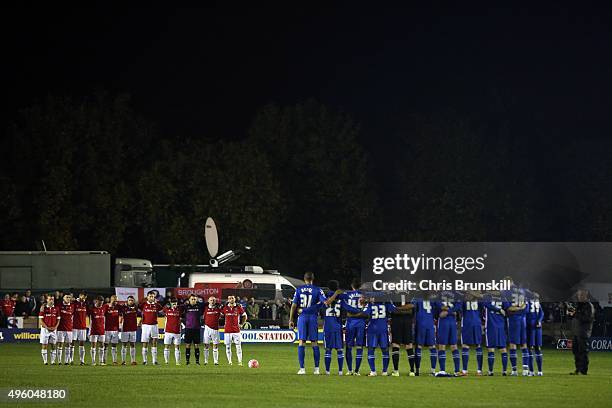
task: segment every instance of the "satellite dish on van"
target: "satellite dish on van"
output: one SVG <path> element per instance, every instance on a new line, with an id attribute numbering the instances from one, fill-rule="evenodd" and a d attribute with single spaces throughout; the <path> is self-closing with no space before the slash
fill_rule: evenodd
<path id="1" fill-rule="evenodd" d="M 216 225 L 214 221 L 211 217 L 208 217 L 205 224 L 205 230 L 204 232 L 207 249 L 211 258 L 215 258 L 218 253 L 219 247 L 218 234 Z"/>

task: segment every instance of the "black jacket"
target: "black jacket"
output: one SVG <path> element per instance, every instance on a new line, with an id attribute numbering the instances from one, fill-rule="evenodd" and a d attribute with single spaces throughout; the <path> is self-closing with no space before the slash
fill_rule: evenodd
<path id="1" fill-rule="evenodd" d="M 579 337 L 583 337 L 588 338 L 591 336 L 594 318 L 595 310 L 593 306 L 590 302 L 578 302 L 574 305 L 576 306 L 576 311 L 573 317 L 572 325 L 572 329 L 574 336 Z"/>

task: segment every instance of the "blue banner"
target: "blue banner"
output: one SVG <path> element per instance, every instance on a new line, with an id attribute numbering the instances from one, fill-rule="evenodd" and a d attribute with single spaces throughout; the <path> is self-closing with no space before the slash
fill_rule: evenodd
<path id="1" fill-rule="evenodd" d="M 290 343 L 297 342 L 297 336 L 295 330 L 279 329 L 255 329 L 251 330 L 241 330 L 241 340 L 245 343 Z M 12 328 L 10 329 L 0 329 L 0 344 L 4 343 L 27 342 L 39 342 L 40 338 L 40 329 L 20 329 Z M 323 342 L 323 332 L 319 329 L 319 342 Z M 137 330 L 137 337 L 136 341 L 140 342 L 141 329 Z M 159 329 L 160 339 L 164 338 L 164 329 Z M 220 329 L 220 340 L 223 341 L 224 336 L 223 329 Z M 183 335 L 181 335 L 181 341 L 183 341 Z"/>

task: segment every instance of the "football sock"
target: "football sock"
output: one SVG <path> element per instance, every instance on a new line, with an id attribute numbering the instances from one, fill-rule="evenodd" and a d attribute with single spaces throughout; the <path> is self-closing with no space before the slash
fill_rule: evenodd
<path id="1" fill-rule="evenodd" d="M 469 357 L 469 348 L 462 348 L 461 356 L 462 362 L 462 369 L 465 371 L 469 370 L 468 369 Z"/>
<path id="2" fill-rule="evenodd" d="M 117 349 L 116 347 L 112 347 L 111 350 L 112 359 L 113 363 L 116 363 L 117 361 Z"/>
<path id="3" fill-rule="evenodd" d="M 529 354 L 529 350 L 526 348 L 522 348 L 521 351 L 522 360 L 523 370 L 526 370 L 528 367 Z"/>
<path id="4" fill-rule="evenodd" d="M 209 355 L 209 348 L 204 348 L 204 363 L 206 364 L 208 363 Z"/>
<path id="5" fill-rule="evenodd" d="M 85 346 L 79 346 L 79 354 L 80 362 L 83 363 L 85 362 Z"/>
<path id="6" fill-rule="evenodd" d="M 190 362 L 191 350 L 190 348 L 186 348 L 185 352 L 186 362 L 188 363 Z"/>
<path id="7" fill-rule="evenodd" d="M 54 349 L 52 349 L 51 354 L 51 363 L 54 364 L 56 360 L 56 350 Z"/>
<path id="8" fill-rule="evenodd" d="M 43 363 L 47 364 L 48 360 L 48 356 L 47 349 L 41 349 L 41 354 L 43 361 Z"/>
<path id="9" fill-rule="evenodd" d="M 241 362 L 242 364 L 242 351 L 241 344 L 236 344 L 235 346 L 236 348 L 236 352 L 239 365 Z M 316 367 L 318 367 L 318 360 L 317 363 Z M 317 349 L 318 351 L 318 346 Z"/>
<path id="10" fill-rule="evenodd" d="M 218 364 L 219 354 L 218 348 L 213 348 L 213 359 L 215 364 Z"/>
<path id="11" fill-rule="evenodd" d="M 344 357 L 344 353 L 342 349 L 337 349 L 337 357 L 339 372 L 342 372 L 343 370 Z"/>
<path id="12" fill-rule="evenodd" d="M 417 371 L 419 371 L 421 362 L 421 357 L 422 349 L 419 347 L 417 347 L 415 351 L 415 367 Z"/>
<path id="13" fill-rule="evenodd" d="M 372 348 L 368 348 L 367 359 L 368 359 L 368 363 L 372 372 L 374 372 L 376 371 L 375 366 L 375 358 L 374 349 Z"/>
<path id="14" fill-rule="evenodd" d="M 516 349 L 511 349 L 510 352 L 510 361 L 512 369 L 512 371 L 516 371 L 517 367 L 517 353 Z"/>
<path id="15" fill-rule="evenodd" d="M 490 351 L 488 353 L 488 364 L 489 372 L 493 372 L 493 369 L 495 357 L 495 353 Z"/>
<path id="16" fill-rule="evenodd" d="M 387 372 L 389 364 L 389 352 L 388 348 L 384 348 L 386 349 L 382 349 L 382 356 L 383 372 Z"/>
<path id="17" fill-rule="evenodd" d="M 363 348 L 360 348 L 356 350 L 355 370 L 355 372 L 359 372 L 360 366 L 362 362 L 363 354 Z"/>
<path id="18" fill-rule="evenodd" d="M 142 350 L 143 363 L 147 363 L 147 348 L 145 347 L 143 347 Z"/>
<path id="19" fill-rule="evenodd" d="M 106 359 L 106 346 L 102 346 L 99 355 L 99 359 L 101 363 L 105 363 Z"/>
<path id="20" fill-rule="evenodd" d="M 228 361 L 228 363 L 230 363 L 232 362 L 232 358 L 231 343 L 227 343 L 229 344 L 226 344 L 226 354 Z"/>
<path id="21" fill-rule="evenodd" d="M 125 345 L 126 344 L 123 344 L 121 350 L 121 354 L 122 362 L 124 362 L 126 361 L 127 353 L 127 349 Z"/>
<path id="22" fill-rule="evenodd" d="M 194 352 L 195 354 L 195 359 L 198 364 L 200 360 L 200 350 L 199 348 L 195 348 Z"/>
<path id="23" fill-rule="evenodd" d="M 58 360 L 58 364 L 62 364 L 63 346 L 59 346 L 58 348 L 57 346 Z"/>
<path id="24" fill-rule="evenodd" d="M 152 363 L 155 364 L 157 363 L 157 348 L 158 347 L 155 346 L 151 347 L 151 351 Z"/>
<path id="25" fill-rule="evenodd" d="M 164 348 L 164 354 L 163 352 L 164 357 L 164 360 L 167 365 L 169 361 L 170 350 L 168 348 Z"/>
<path id="26" fill-rule="evenodd" d="M 431 367 L 434 371 L 436 369 L 437 357 L 437 350 L 433 347 L 429 349 L 430 353 L 430 359 Z"/>
<path id="27" fill-rule="evenodd" d="M 300 368 L 304 369 L 305 355 L 305 346 L 303 345 L 298 345 L 298 356 L 299 364 Z"/>
<path id="28" fill-rule="evenodd" d="M 174 352 L 175 356 L 175 361 L 177 364 L 180 363 L 180 349 L 177 347 L 176 347 Z"/>
<path id="29" fill-rule="evenodd" d="M 134 346 L 135 347 L 130 347 L 130 352 L 131 362 L 135 362 L 136 360 L 136 347 Z"/>
<path id="30" fill-rule="evenodd" d="M 460 371 L 460 354 L 458 349 L 452 351 L 452 355 L 454 366 L 455 371 L 456 373 Z"/>
<path id="31" fill-rule="evenodd" d="M 506 352 L 502 352 L 501 356 L 502 360 L 502 371 L 505 372 L 507 371 L 508 357 L 508 353 Z"/>
<path id="32" fill-rule="evenodd" d="M 399 370 L 399 348 L 397 347 L 393 347 L 392 350 L 392 357 L 393 367 L 395 371 Z"/>
<path id="33" fill-rule="evenodd" d="M 483 363 L 483 350 L 480 346 L 476 348 L 476 352 L 477 366 L 478 371 L 482 371 Z"/>
<path id="34" fill-rule="evenodd" d="M 414 360 L 415 362 L 414 355 L 414 350 L 411 348 L 410 348 L 406 350 L 407 352 L 410 369 L 411 372 L 414 372 Z"/>
<path id="35" fill-rule="evenodd" d="M 64 351 L 65 355 L 65 363 L 70 363 L 70 351 L 71 347 L 69 346 L 67 346 Z"/>
<path id="36" fill-rule="evenodd" d="M 320 359 L 320 351 L 319 346 L 314 346 L 313 349 L 314 367 L 317 368 L 319 367 Z"/>
<path id="37" fill-rule="evenodd" d="M 71 364 L 74 360 L 74 345 L 71 344 L 69 347 L 69 354 L 70 356 L 69 361 Z"/>
<path id="38" fill-rule="evenodd" d="M 348 371 L 352 371 L 353 366 L 352 357 L 352 347 L 346 347 L 346 354 L 345 352 L 346 358 L 346 362 Z"/>
<path id="39" fill-rule="evenodd" d="M 446 363 L 446 350 L 439 350 L 438 352 L 438 356 L 440 371 L 445 371 Z"/>
<path id="40" fill-rule="evenodd" d="M 543 355 L 541 350 L 538 346 L 535 351 L 535 359 L 537 364 L 538 372 L 540 372 L 542 371 L 543 359 Z"/>
<path id="41" fill-rule="evenodd" d="M 332 351 L 333 350 L 325 348 L 325 353 L 324 360 L 326 372 L 329 372 L 330 370 L 332 355 Z"/>
<path id="42" fill-rule="evenodd" d="M 90 350 L 90 351 L 92 362 L 93 363 L 95 364 L 96 362 L 96 347 L 94 347 L 92 346 Z"/>
<path id="43" fill-rule="evenodd" d="M 530 349 L 529 351 L 528 358 L 528 368 L 530 372 L 532 372 L 534 371 L 533 360 L 534 353 L 533 350 Z"/>

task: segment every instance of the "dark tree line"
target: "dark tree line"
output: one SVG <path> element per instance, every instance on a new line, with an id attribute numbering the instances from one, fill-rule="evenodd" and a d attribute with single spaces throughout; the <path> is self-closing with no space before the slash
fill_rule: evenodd
<path id="1" fill-rule="evenodd" d="M 38 240 L 44 239 L 49 250 L 102 249 L 118 255 L 149 258 L 159 263 L 203 263 L 208 259 L 203 240 L 203 223 L 207 216 L 213 216 L 219 225 L 222 249 L 251 245 L 255 250 L 241 262 L 260 264 L 298 277 L 306 269 L 316 271 L 324 280 L 334 276 L 345 282 L 359 271 L 360 243 L 365 241 L 610 240 L 612 236 L 612 145 L 608 140 L 577 138 L 560 141 L 542 131 L 536 142 L 513 124 L 511 116 L 492 121 L 451 112 L 408 115 L 384 164 L 393 180 L 380 180 L 381 175 L 372 169 L 372 158 L 361 143 L 363 132 L 352 117 L 313 101 L 289 106 L 268 105 L 257 113 L 246 138 L 230 141 L 211 138 L 188 139 L 160 134 L 152 124 L 133 111 L 128 97 L 100 93 L 83 100 L 53 97 L 22 111 L 7 128 L 0 178 L 0 247 L 5 250 L 32 249 Z"/>

